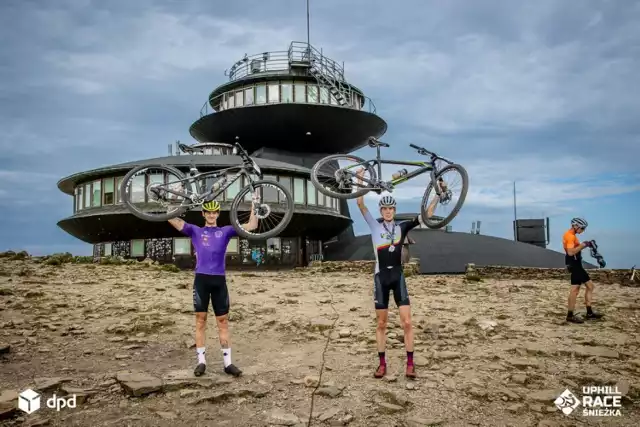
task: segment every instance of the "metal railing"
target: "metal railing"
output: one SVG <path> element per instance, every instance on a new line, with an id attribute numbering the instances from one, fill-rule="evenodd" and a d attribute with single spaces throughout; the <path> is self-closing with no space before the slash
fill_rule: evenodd
<path id="1" fill-rule="evenodd" d="M 282 100 L 280 95 L 281 91 L 280 87 L 277 101 L 269 100 L 268 96 L 263 102 L 256 102 L 256 87 L 265 83 L 251 84 L 241 87 L 237 87 L 232 90 L 220 94 L 210 99 L 204 103 L 200 111 L 200 117 L 227 109 L 242 108 L 263 105 L 272 105 L 286 103 L 322 105 L 354 109 L 376 114 L 376 107 L 373 101 L 368 97 L 358 92 L 353 91 L 349 96 L 350 102 L 344 105 L 339 104 L 330 90 L 329 86 L 325 85 L 310 84 L 305 82 L 283 81 L 277 83 L 274 82 L 270 84 L 304 85 L 318 88 L 315 98 L 309 96 L 309 92 L 305 90 L 305 96 L 303 102 L 294 98 L 286 100 Z M 235 104 L 231 107 L 224 104 L 224 100 L 234 95 L 238 92 L 243 92 L 243 100 L 242 105 Z M 329 97 L 327 102 L 321 102 L 320 92 L 323 87 L 328 90 Z M 249 104 L 244 98 L 244 91 L 251 90 L 252 101 Z"/>

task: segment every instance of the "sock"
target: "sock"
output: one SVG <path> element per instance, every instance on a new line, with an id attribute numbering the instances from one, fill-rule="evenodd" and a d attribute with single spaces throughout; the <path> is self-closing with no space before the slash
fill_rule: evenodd
<path id="1" fill-rule="evenodd" d="M 591 306 L 588 306 L 586 307 L 587 313 L 588 314 L 590 315 L 593 314 L 592 308 Z"/>
<path id="2" fill-rule="evenodd" d="M 567 318 L 569 318 L 573 317 L 573 311 L 571 310 L 569 310 L 567 314 Z"/>
<path id="3" fill-rule="evenodd" d="M 206 364 L 205 355 L 205 347 L 199 347 L 201 348 L 197 348 L 198 365 L 199 364 Z"/>
<path id="4" fill-rule="evenodd" d="M 407 365 L 409 366 L 413 366 L 413 351 L 407 351 Z"/>
<path id="5" fill-rule="evenodd" d="M 227 349 L 222 349 L 224 365 L 225 368 L 231 365 L 231 349 L 229 348 L 225 348 Z"/>
<path id="6" fill-rule="evenodd" d="M 380 361 L 380 365 L 386 366 L 385 353 L 386 352 L 378 352 L 379 359 Z"/>

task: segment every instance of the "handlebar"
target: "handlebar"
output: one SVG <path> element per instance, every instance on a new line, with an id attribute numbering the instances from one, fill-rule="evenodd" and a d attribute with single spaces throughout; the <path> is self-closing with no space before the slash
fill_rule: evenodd
<path id="1" fill-rule="evenodd" d="M 426 155 L 430 155 L 433 161 L 434 160 L 439 159 L 444 161 L 450 164 L 454 164 L 451 161 L 445 158 L 440 156 L 435 153 L 428 150 L 422 147 L 418 146 L 414 144 L 409 144 L 410 147 L 416 149 L 419 153 L 420 154 Z"/>

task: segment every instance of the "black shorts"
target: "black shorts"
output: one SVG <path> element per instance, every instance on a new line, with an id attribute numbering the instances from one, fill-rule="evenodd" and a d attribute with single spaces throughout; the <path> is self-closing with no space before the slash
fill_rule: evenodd
<path id="1" fill-rule="evenodd" d="M 404 275 L 401 267 L 389 269 L 380 269 L 382 270 L 374 275 L 374 297 L 375 309 L 388 309 L 390 296 L 390 292 L 393 291 L 394 300 L 397 306 L 410 305 L 410 301 Z"/>
<path id="2" fill-rule="evenodd" d="M 209 300 L 211 302 L 215 316 L 221 316 L 228 313 L 230 304 L 228 291 L 226 283 L 226 277 L 221 275 L 211 275 L 196 273 L 195 276 L 193 290 L 193 302 L 195 312 L 208 312 Z"/>
<path id="3" fill-rule="evenodd" d="M 587 283 L 591 280 L 589 275 L 582 265 L 567 265 L 567 269 L 570 273 L 571 285 L 579 285 Z"/>

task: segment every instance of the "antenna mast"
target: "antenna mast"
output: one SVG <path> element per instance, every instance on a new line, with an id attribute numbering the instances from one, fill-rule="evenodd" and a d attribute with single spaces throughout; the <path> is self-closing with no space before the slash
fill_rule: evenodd
<path id="1" fill-rule="evenodd" d="M 308 48 L 310 48 L 310 23 L 309 4 L 309 0 L 306 0 L 306 4 L 307 20 L 307 40 Z"/>

